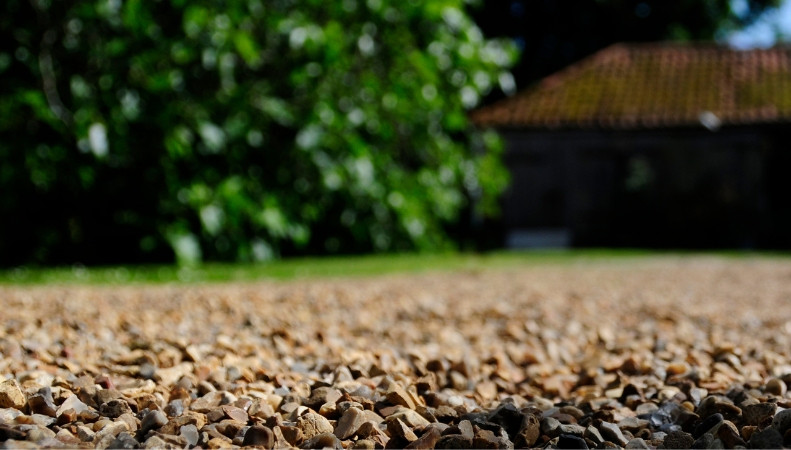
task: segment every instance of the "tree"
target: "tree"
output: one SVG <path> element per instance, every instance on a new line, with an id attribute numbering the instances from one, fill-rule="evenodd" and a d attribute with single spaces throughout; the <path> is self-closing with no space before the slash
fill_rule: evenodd
<path id="1" fill-rule="evenodd" d="M 0 106 L 0 191 L 0 216 L 13 219 L 0 222 L 0 260 L 1 264 L 142 262 L 176 257 L 183 262 L 207 259 L 259 260 L 300 252 L 435 249 L 452 245 L 445 232 L 469 204 L 490 214 L 507 179 L 500 160 L 497 136 L 473 130 L 465 113 L 491 90 L 514 85 L 506 70 L 515 58 L 515 49 L 506 41 L 485 39 L 464 10 L 464 1 L 318 0 L 185 1 L 99 0 L 92 2 L 36 0 L 6 0 L 0 20 L 0 72 L 3 78 Z"/>
<path id="2" fill-rule="evenodd" d="M 683 0 L 675 1 L 653 0 L 570 0 L 561 2 L 552 0 L 512 0 L 499 2 L 485 2 L 482 8 L 470 10 L 486 36 L 511 38 L 522 48 L 522 57 L 513 70 L 518 86 L 523 87 L 609 45 L 619 42 L 646 42 L 668 40 L 713 40 L 721 38 L 730 31 L 740 29 L 751 23 L 769 8 L 779 5 L 779 0 Z"/>

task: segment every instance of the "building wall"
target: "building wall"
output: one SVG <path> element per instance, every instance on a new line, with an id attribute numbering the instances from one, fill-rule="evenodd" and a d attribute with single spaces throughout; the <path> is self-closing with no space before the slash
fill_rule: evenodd
<path id="1" fill-rule="evenodd" d="M 776 132 L 767 129 L 753 128 L 724 128 L 716 132 L 700 129 L 644 131 L 504 131 L 507 144 L 506 162 L 512 173 L 512 185 L 503 198 L 503 219 L 506 236 L 533 231 L 550 230 L 566 233 L 568 244 L 574 246 L 618 246 L 672 248 L 748 248 L 774 245 L 776 240 L 768 235 L 777 205 L 770 204 L 773 197 L 768 162 L 778 154 Z"/>

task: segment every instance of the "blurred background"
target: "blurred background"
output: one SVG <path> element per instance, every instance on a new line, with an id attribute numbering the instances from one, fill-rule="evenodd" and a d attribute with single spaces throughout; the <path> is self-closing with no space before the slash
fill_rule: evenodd
<path id="1" fill-rule="evenodd" d="M 287 256 L 516 247 L 789 248 L 785 133 L 791 115 L 791 66 L 784 42 L 791 31 L 791 2 L 775 0 L 609 0 L 529 1 L 251 0 L 247 1 L 125 0 L 72 1 L 6 0 L 0 20 L 0 266 L 84 264 L 88 265 L 215 261 L 264 261 Z"/>

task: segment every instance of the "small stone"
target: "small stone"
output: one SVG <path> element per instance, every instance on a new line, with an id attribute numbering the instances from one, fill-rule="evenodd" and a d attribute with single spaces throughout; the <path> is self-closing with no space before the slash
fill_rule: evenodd
<path id="1" fill-rule="evenodd" d="M 193 401 L 190 405 L 190 410 L 203 413 L 207 413 L 212 410 L 220 406 L 223 399 L 223 392 L 219 391 L 212 391 L 208 392 L 201 397 Z"/>
<path id="2" fill-rule="evenodd" d="M 189 424 L 182 426 L 179 430 L 179 435 L 184 438 L 191 447 L 197 445 L 200 438 L 199 432 L 197 428 L 194 424 Z"/>
<path id="3" fill-rule="evenodd" d="M 299 447 L 302 449 L 314 449 L 319 448 L 324 449 L 329 448 L 335 450 L 344 450 L 341 442 L 333 433 L 320 433 L 303 442 Z"/>
<path id="4" fill-rule="evenodd" d="M 33 426 L 35 427 L 27 431 L 27 440 L 33 442 L 40 443 L 48 439 L 54 438 L 57 434 L 53 431 L 43 427 Z"/>
<path id="5" fill-rule="evenodd" d="M 565 434 L 579 436 L 583 436 L 584 432 L 585 432 L 585 428 L 579 425 L 575 424 L 561 424 L 559 428 L 561 434 Z"/>
<path id="6" fill-rule="evenodd" d="M 524 416 L 520 429 L 513 439 L 514 446 L 519 448 L 532 447 L 536 442 L 540 436 L 541 432 L 540 421 L 539 416 L 535 414 L 529 413 Z"/>
<path id="7" fill-rule="evenodd" d="M 101 405 L 99 409 L 100 414 L 112 418 L 117 418 L 123 414 L 127 413 L 131 413 L 132 411 L 128 404 L 125 400 L 121 399 L 113 399 Z"/>
<path id="8" fill-rule="evenodd" d="M 27 402 L 25 397 L 16 379 L 6 379 L 0 383 L 0 408 L 14 408 L 20 410 L 24 409 Z"/>
<path id="9" fill-rule="evenodd" d="M 783 436 L 774 428 L 770 427 L 754 433 L 750 438 L 749 443 L 751 448 L 766 449 L 774 449 L 783 447 Z"/>
<path id="10" fill-rule="evenodd" d="M 242 422 L 237 421 L 230 419 L 226 419 L 214 424 L 216 430 L 223 435 L 231 439 L 237 436 L 240 431 L 244 428 L 246 424 Z"/>
<path id="11" fill-rule="evenodd" d="M 82 441 L 76 436 L 67 429 L 64 428 L 57 432 L 55 438 L 62 443 L 66 444 L 72 447 L 77 447 Z"/>
<path id="12" fill-rule="evenodd" d="M 387 417 L 387 419 L 399 419 L 409 426 L 415 428 L 421 428 L 429 425 L 430 422 L 414 410 L 403 409 Z M 367 420 L 372 420 L 372 418 L 367 416 Z"/>
<path id="13" fill-rule="evenodd" d="M 602 435 L 605 439 L 610 441 L 616 444 L 621 446 L 625 446 L 628 442 L 617 425 L 609 422 L 603 421 L 598 427 Z"/>
<path id="14" fill-rule="evenodd" d="M 491 430 L 485 429 L 479 429 L 475 434 L 473 441 L 473 447 L 477 449 L 490 449 L 509 448 L 513 448 L 513 445 L 508 440 L 494 434 Z"/>
<path id="15" fill-rule="evenodd" d="M 357 408 L 348 408 L 338 422 L 336 427 L 333 433 L 340 439 L 346 439 L 355 434 L 359 428 L 366 420 L 366 414 L 361 410 Z"/>
<path id="16" fill-rule="evenodd" d="M 309 440 L 315 436 L 327 433 L 333 433 L 333 428 L 330 422 L 322 416 L 312 411 L 308 411 L 307 413 L 299 417 L 296 422 L 297 427 L 301 429 L 305 439 Z"/>
<path id="17" fill-rule="evenodd" d="M 624 448 L 629 449 L 647 449 L 651 448 L 649 446 L 644 439 L 640 438 L 633 438 L 626 444 Z"/>
<path id="18" fill-rule="evenodd" d="M 301 429 L 297 427 L 281 425 L 277 428 L 287 442 L 294 446 L 296 446 L 302 443 L 304 439 L 304 435 Z M 276 435 L 277 438 L 277 432 Z"/>
<path id="19" fill-rule="evenodd" d="M 140 447 L 140 443 L 132 436 L 127 432 L 120 432 L 110 444 L 108 448 L 115 449 L 136 449 Z"/>
<path id="20" fill-rule="evenodd" d="M 75 416 L 81 412 L 89 410 L 89 406 L 84 403 L 76 396 L 72 395 L 65 400 L 58 408 L 55 415 L 59 416 L 62 415 L 64 411 L 71 410 L 74 412 Z"/>
<path id="21" fill-rule="evenodd" d="M 690 449 L 695 441 L 694 437 L 689 433 L 681 431 L 672 431 L 666 434 L 664 441 L 664 447 L 670 449 Z"/>
<path id="22" fill-rule="evenodd" d="M 215 437 L 210 439 L 207 443 L 207 447 L 210 449 L 233 448 L 233 445 L 230 440 L 217 437 Z"/>
<path id="23" fill-rule="evenodd" d="M 141 424 L 141 429 L 144 433 L 152 429 L 158 429 L 164 426 L 168 423 L 168 419 L 166 415 L 161 411 L 157 410 L 153 410 L 146 413 L 143 417 Z"/>
<path id="24" fill-rule="evenodd" d="M 779 397 L 783 397 L 787 391 L 787 387 L 785 383 L 781 380 L 777 378 L 772 378 L 765 384 L 765 392 L 769 393 Z"/>
<path id="25" fill-rule="evenodd" d="M 748 425 L 752 425 L 759 426 L 771 421 L 777 408 L 777 404 L 775 403 L 763 402 L 765 403 L 759 403 L 746 406 L 742 409 L 744 418 Z"/>
<path id="26" fill-rule="evenodd" d="M 458 434 L 450 434 L 441 437 L 437 442 L 435 446 L 436 449 L 472 449 L 472 439 L 470 439 Z"/>
<path id="27" fill-rule="evenodd" d="M 354 443 L 351 448 L 353 449 L 366 450 L 373 450 L 377 447 L 374 441 L 366 439 L 362 439 L 355 442 Z M 423 447 L 406 447 L 409 448 L 425 448 Z M 434 448 L 432 447 L 425 447 L 428 448 Z"/>
<path id="28" fill-rule="evenodd" d="M 323 405 L 329 402 L 334 403 L 342 396 L 341 392 L 337 389 L 325 386 L 313 388 L 310 396 L 303 401 L 302 404 L 314 410 L 318 410 Z"/>
<path id="29" fill-rule="evenodd" d="M 726 448 L 735 448 L 739 446 L 743 447 L 747 445 L 741 437 L 737 428 L 732 422 L 726 420 L 717 428 L 717 438 L 722 441 Z"/>
<path id="30" fill-rule="evenodd" d="M 589 425 L 585 430 L 583 434 L 583 438 L 591 442 L 598 447 L 602 445 L 605 441 L 599 430 L 592 425 Z"/>
<path id="31" fill-rule="evenodd" d="M 88 427 L 83 425 L 77 427 L 77 436 L 81 441 L 86 442 L 92 442 L 95 436 L 95 432 Z"/>
<path id="32" fill-rule="evenodd" d="M 475 431 L 472 424 L 469 420 L 462 420 L 457 426 L 460 434 L 466 438 L 471 439 L 474 437 Z"/>
<path id="33" fill-rule="evenodd" d="M 552 438 L 559 436 L 561 423 L 558 420 L 551 417 L 544 417 L 541 422 L 541 432 L 546 435 Z"/>
<path id="34" fill-rule="evenodd" d="M 391 438 L 400 438 L 405 440 L 411 443 L 412 442 L 418 439 L 417 437 L 411 429 L 399 419 L 393 420 L 387 420 L 387 431 Z"/>
<path id="35" fill-rule="evenodd" d="M 180 416 L 184 411 L 184 405 L 182 399 L 176 399 L 171 401 L 166 405 L 164 409 L 164 413 L 171 417 Z"/>
<path id="36" fill-rule="evenodd" d="M 587 444 L 584 439 L 578 436 L 566 434 L 560 434 L 557 444 L 557 448 L 562 449 L 587 449 L 589 448 Z"/>
<path id="37" fill-rule="evenodd" d="M 145 449 L 158 449 L 169 448 L 168 443 L 157 435 L 152 435 L 145 441 L 144 446 Z"/>
<path id="38" fill-rule="evenodd" d="M 275 440 L 275 435 L 272 429 L 259 425 L 254 425 L 247 430 L 244 436 L 242 446 L 254 446 L 268 448 L 266 449 L 273 448 Z"/>
<path id="39" fill-rule="evenodd" d="M 791 427 L 791 409 L 787 409 L 777 412 L 772 421 L 771 427 L 776 430 L 782 435 Z"/>
<path id="40" fill-rule="evenodd" d="M 32 413 L 43 414 L 52 417 L 56 417 L 57 408 L 52 397 L 52 391 L 50 387 L 45 387 L 38 390 L 39 391 L 28 398 L 28 405 Z"/>
<path id="41" fill-rule="evenodd" d="M 230 405 L 224 405 L 220 408 L 228 418 L 241 422 L 248 422 L 248 414 L 242 409 L 238 407 Z"/>
<path id="42" fill-rule="evenodd" d="M 695 428 L 693 435 L 694 437 L 698 438 L 708 431 L 713 428 L 724 420 L 723 415 L 719 413 L 715 413 L 707 417 L 699 424 Z"/>
<path id="43" fill-rule="evenodd" d="M 0 423 L 0 441 L 15 440 L 24 440 L 27 436 L 27 432 L 20 430 L 14 428 L 6 424 Z"/>
<path id="44" fill-rule="evenodd" d="M 422 435 L 416 440 L 412 442 L 404 448 L 409 449 L 421 450 L 428 449 L 433 449 L 438 441 L 441 437 L 441 431 L 436 427 L 428 427 Z"/>
<path id="45" fill-rule="evenodd" d="M 505 429 L 509 436 L 515 436 L 522 427 L 525 416 L 526 415 L 516 408 L 516 406 L 510 403 L 504 403 L 494 410 L 488 417 L 488 421 L 499 425 Z"/>
<path id="46" fill-rule="evenodd" d="M 396 382 L 391 382 L 387 390 L 386 395 L 387 400 L 391 403 L 395 405 L 400 405 L 408 408 L 414 410 L 416 406 L 409 393 Z"/>

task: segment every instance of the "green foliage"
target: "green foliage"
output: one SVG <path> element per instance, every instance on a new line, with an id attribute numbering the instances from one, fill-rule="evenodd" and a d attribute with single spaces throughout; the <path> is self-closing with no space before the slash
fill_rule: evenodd
<path id="1" fill-rule="evenodd" d="M 2 195 L 0 215 L 20 219 L 0 226 L 0 233 L 20 239 L 0 243 L 0 263 L 97 261 L 109 262 L 166 258 L 170 247 L 182 264 L 205 259 L 266 260 L 284 253 L 447 248 L 452 245 L 444 231 L 471 205 L 490 215 L 507 177 L 499 159 L 499 140 L 472 129 L 465 115 L 486 93 L 511 79 L 506 69 L 515 59 L 515 50 L 503 41 L 486 40 L 465 12 L 464 0 L 348 0 L 329 2 L 306 0 L 190 1 L 97 0 L 93 1 L 7 0 L 0 8 L 0 71 L 4 87 L 0 93 L 0 188 L 17 196 Z"/>

